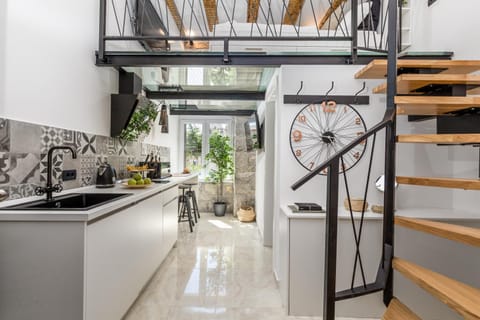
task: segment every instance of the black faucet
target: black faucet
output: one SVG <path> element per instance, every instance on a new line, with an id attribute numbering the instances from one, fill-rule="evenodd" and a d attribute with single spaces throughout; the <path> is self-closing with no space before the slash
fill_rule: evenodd
<path id="1" fill-rule="evenodd" d="M 72 147 L 68 146 L 53 146 L 48 150 L 47 161 L 47 183 L 45 188 L 39 187 L 35 188 L 35 194 L 39 196 L 46 193 L 46 197 L 47 201 L 51 201 L 53 192 L 60 192 L 64 189 L 61 184 L 56 184 L 52 186 L 52 162 L 53 152 L 56 150 L 69 150 L 72 154 L 72 159 L 76 159 L 77 157 L 76 151 Z"/>

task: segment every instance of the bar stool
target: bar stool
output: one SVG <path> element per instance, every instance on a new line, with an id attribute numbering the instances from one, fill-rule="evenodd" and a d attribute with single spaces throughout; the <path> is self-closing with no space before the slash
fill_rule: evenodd
<path id="1" fill-rule="evenodd" d="M 178 223 L 183 222 L 188 222 L 189 224 L 190 232 L 193 232 L 193 227 L 195 223 L 194 222 L 192 218 L 192 210 L 190 200 L 190 196 L 187 194 L 191 187 L 186 185 L 180 185 L 178 189 L 182 190 L 182 195 L 179 196 L 178 201 L 179 205 L 178 218 Z"/>
<path id="2" fill-rule="evenodd" d="M 200 219 L 200 215 L 197 202 L 195 190 L 192 189 L 194 185 L 195 186 L 199 184 L 196 182 L 187 182 L 183 183 L 183 184 L 190 187 L 187 192 L 187 195 L 191 198 L 192 202 L 192 209 L 196 224 L 198 222 L 197 217 Z"/>

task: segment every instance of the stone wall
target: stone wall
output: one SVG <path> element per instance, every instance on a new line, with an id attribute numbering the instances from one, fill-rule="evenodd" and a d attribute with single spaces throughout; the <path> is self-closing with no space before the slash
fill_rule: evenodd
<path id="1" fill-rule="evenodd" d="M 256 150 L 247 151 L 244 123 L 247 121 L 248 117 L 234 117 L 233 123 L 234 129 L 234 137 L 233 139 L 234 151 L 235 173 L 233 181 L 224 183 L 224 199 L 227 203 L 227 213 L 232 213 L 235 215 L 240 206 L 250 206 L 254 207 L 255 203 L 255 181 L 256 159 Z M 213 204 L 216 200 L 216 185 L 208 182 L 200 182 L 197 190 L 199 210 L 203 212 L 213 212 Z"/>
<path id="2" fill-rule="evenodd" d="M 9 199 L 16 199 L 35 195 L 34 191 L 37 186 L 44 186 L 46 182 L 47 152 L 50 147 L 60 145 L 70 146 L 77 151 L 77 159 L 72 159 L 70 152 L 64 153 L 63 151 L 54 153 L 52 173 L 53 183 L 61 183 L 65 190 L 95 184 L 97 168 L 103 158 L 107 158 L 108 162 L 116 169 L 118 178 L 122 179 L 129 176 L 125 166 L 144 160 L 147 154 L 153 153 L 160 156 L 162 161 L 170 161 L 170 148 L 136 142 L 129 142 L 110 137 L 90 134 L 83 132 L 40 125 L 0 118 L 0 189 L 5 189 L 9 194 Z M 77 173 L 77 179 L 68 181 L 62 181 L 62 170 L 76 169 Z"/>
<path id="3" fill-rule="evenodd" d="M 216 184 L 207 182 L 200 182 L 198 186 L 198 191 L 196 190 L 198 204 L 200 212 L 213 212 L 213 204 L 216 200 L 217 193 L 217 188 Z M 224 185 L 223 196 L 222 200 L 227 202 L 227 206 L 226 213 L 233 213 L 234 194 L 233 189 L 234 191 L 233 182 L 225 182 Z"/>
<path id="4" fill-rule="evenodd" d="M 244 123 L 249 119 L 246 117 L 235 117 L 234 121 L 235 131 L 234 139 L 235 159 L 234 195 L 234 204 L 233 208 L 235 216 L 240 206 L 248 206 L 255 207 L 255 182 L 256 160 L 256 150 L 247 151 L 247 146 Z"/>

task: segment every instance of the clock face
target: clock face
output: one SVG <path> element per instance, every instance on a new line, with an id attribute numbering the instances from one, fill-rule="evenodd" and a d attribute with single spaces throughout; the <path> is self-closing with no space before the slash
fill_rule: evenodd
<path id="1" fill-rule="evenodd" d="M 366 132 L 366 127 L 363 119 L 357 111 L 349 105 L 338 104 L 334 101 L 328 101 L 317 104 L 311 104 L 304 107 L 296 116 L 292 124 L 290 132 L 290 144 L 293 154 L 299 163 L 305 168 L 310 171 L 314 169 L 327 160 L 359 136 Z M 343 167 L 340 161 L 340 173 L 351 168 L 358 162 L 365 152 L 367 140 L 366 139 L 343 156 Z M 325 168 L 320 174 L 325 175 L 329 171 Z"/>

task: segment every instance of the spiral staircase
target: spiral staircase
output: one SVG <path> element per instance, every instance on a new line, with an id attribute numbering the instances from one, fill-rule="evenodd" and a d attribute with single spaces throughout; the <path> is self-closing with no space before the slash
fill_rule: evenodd
<path id="1" fill-rule="evenodd" d="M 419 60 L 399 59 L 397 63 L 397 93 L 395 100 L 397 116 L 408 116 L 409 121 L 421 121 L 437 118 L 437 134 L 405 134 L 397 135 L 396 143 L 415 143 L 443 145 L 473 145 L 480 144 L 480 96 L 474 96 L 480 93 L 480 75 L 474 73 L 480 71 L 480 61 L 454 60 Z M 393 269 L 450 307 L 465 319 L 480 319 L 480 289 L 461 282 L 398 257 L 394 257 L 392 263 Z M 470 246 L 480 247 L 480 229 L 423 219 L 404 217 L 395 215 L 395 224 L 400 227 L 426 233 Z M 430 187 L 451 188 L 470 190 L 480 190 L 480 179 L 474 178 L 397 176 L 398 184 Z M 392 298 L 383 317 L 386 320 L 397 320 L 422 319 L 397 298 Z M 383 79 L 387 73 L 387 60 L 374 60 L 354 75 L 358 79 Z M 384 83 L 374 88 L 373 93 L 386 93 L 388 84 Z"/>

